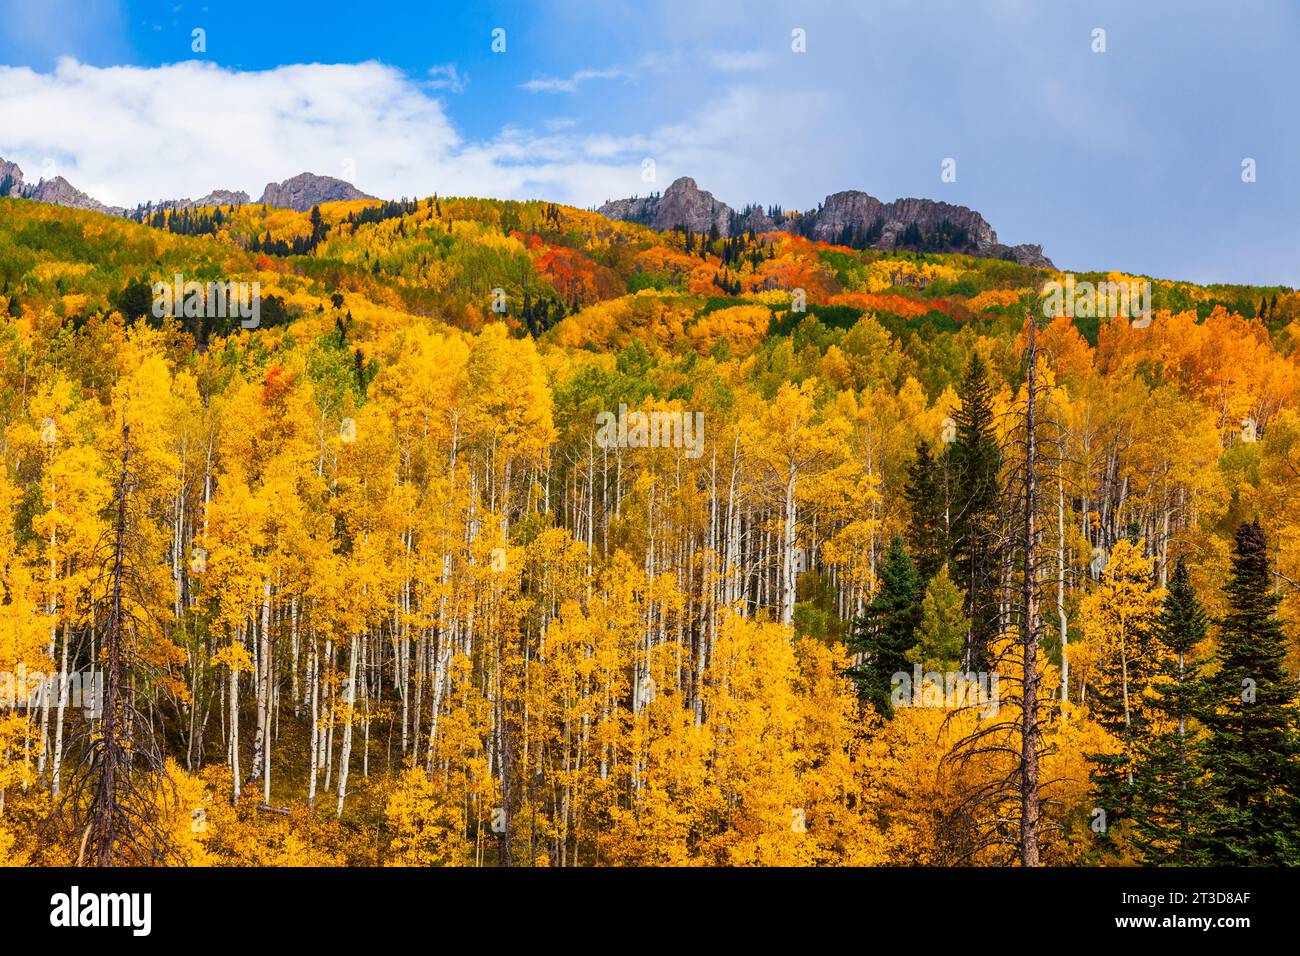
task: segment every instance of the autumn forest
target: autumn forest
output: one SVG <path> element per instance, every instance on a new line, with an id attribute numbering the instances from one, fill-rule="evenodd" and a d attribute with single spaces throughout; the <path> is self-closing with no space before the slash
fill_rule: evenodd
<path id="1" fill-rule="evenodd" d="M 1121 274 L 1076 274 L 1072 282 L 1150 282 L 1149 315 L 1045 311 L 1043 289 L 1064 273 L 994 258 L 829 244 L 789 232 L 664 232 L 551 203 L 426 196 L 417 200 L 325 202 L 304 213 L 252 203 L 115 216 L 0 197 L 0 865 L 781 866 L 1300 864 L 1300 295 L 1285 287 L 1206 286 Z M 255 324 L 205 308 L 156 310 L 156 284 L 256 282 L 262 301 Z"/>

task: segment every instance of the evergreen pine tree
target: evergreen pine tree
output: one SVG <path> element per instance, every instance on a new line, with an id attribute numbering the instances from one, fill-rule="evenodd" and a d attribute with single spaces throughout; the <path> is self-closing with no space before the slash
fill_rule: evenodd
<path id="1" fill-rule="evenodd" d="M 1294 678 L 1283 671 L 1287 640 L 1275 613 L 1281 598 L 1273 592 L 1265 534 L 1256 521 L 1238 528 L 1230 578 L 1225 589 L 1229 611 L 1219 623 L 1219 645 L 1214 659 L 1218 669 L 1205 679 L 1201 720 L 1207 732 L 1200 753 L 1206 776 L 1207 819 L 1196 842 L 1206 862 L 1216 865 L 1300 865 L 1300 740 L 1297 735 L 1296 684 Z"/>
<path id="2" fill-rule="evenodd" d="M 1198 782 L 1199 770 L 1193 759 L 1192 719 L 1196 712 L 1196 697 L 1201 666 L 1191 658 L 1198 644 L 1206 637 L 1207 617 L 1190 582 L 1186 564 L 1180 557 L 1172 574 L 1154 634 L 1159 645 L 1151 690 L 1152 732 L 1138 741 L 1135 757 L 1135 780 L 1132 805 L 1135 827 L 1132 840 L 1149 866 L 1201 863 L 1193 844 L 1193 834 L 1203 823 L 1204 803 Z"/>
<path id="3" fill-rule="evenodd" d="M 907 652 L 915 645 L 917 628 L 921 619 L 921 588 L 915 564 L 905 548 L 901 535 L 894 535 L 881 567 L 879 591 L 855 625 L 850 648 L 864 655 L 863 661 L 851 670 L 863 699 L 874 704 L 881 713 L 892 715 L 893 710 L 890 699 L 892 678 L 895 673 L 912 671 Z"/>
<path id="4" fill-rule="evenodd" d="M 910 510 L 910 519 L 907 530 L 907 546 L 915 558 L 923 589 L 947 559 L 945 516 L 945 504 L 941 477 L 929 443 L 923 440 L 918 444 L 916 456 L 909 468 L 904 494 Z"/>
<path id="5" fill-rule="evenodd" d="M 1001 454 L 994 431 L 992 389 L 983 359 L 976 353 L 971 357 L 959 389 L 961 407 L 955 416 L 957 432 L 950 454 L 955 487 L 951 519 L 952 575 L 966 595 L 965 612 L 971 622 L 965 655 L 968 669 L 987 670 L 989 647 L 998 634 L 999 618 L 997 595 L 997 519 Z"/>

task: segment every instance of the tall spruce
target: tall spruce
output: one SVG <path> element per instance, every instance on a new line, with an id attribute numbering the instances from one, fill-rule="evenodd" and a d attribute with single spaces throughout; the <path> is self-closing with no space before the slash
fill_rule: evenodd
<path id="1" fill-rule="evenodd" d="M 1213 661 L 1218 665 L 1206 679 L 1201 721 L 1207 732 L 1199 754 L 1206 776 L 1207 817 L 1196 844 L 1205 862 L 1215 865 L 1300 865 L 1300 738 L 1297 733 L 1296 682 L 1284 669 L 1286 637 L 1275 613 L 1281 598 L 1273 592 L 1266 537 L 1257 521 L 1241 525 L 1237 531 L 1230 578 L 1225 590 L 1228 612 L 1219 623 L 1219 645 Z"/>
<path id="2" fill-rule="evenodd" d="M 1192 721 L 1197 713 L 1196 701 L 1202 666 L 1192 658 L 1196 648 L 1206 637 L 1207 617 L 1192 586 L 1184 559 L 1179 558 L 1168 584 L 1168 589 L 1153 635 L 1161 650 L 1156 655 L 1149 707 L 1152 713 L 1152 730 L 1138 741 L 1132 804 L 1134 823 L 1133 842 L 1148 865 L 1185 865 L 1204 862 L 1195 846 L 1194 834 L 1204 825 L 1205 802 L 1198 781 L 1200 772 L 1194 760 Z"/>
<path id="3" fill-rule="evenodd" d="M 861 698 L 874 704 L 881 713 L 892 715 L 891 688 L 893 675 L 900 672 L 910 673 L 912 666 L 906 655 L 916 642 L 916 632 L 921 620 L 921 584 L 915 563 L 907 551 L 901 535 L 895 534 L 881 566 L 879 591 L 855 625 L 851 643 L 852 650 L 863 655 L 863 660 L 849 672 L 857 683 Z"/>
<path id="4" fill-rule="evenodd" d="M 986 365 L 977 352 L 970 359 L 958 392 L 961 406 L 955 415 L 956 437 L 950 452 L 955 487 L 951 523 L 954 578 L 966 593 L 965 610 L 971 624 L 965 654 L 967 667 L 974 670 L 987 670 L 990 646 L 999 629 L 998 582 L 998 520 L 1001 453 L 994 429 L 993 396 Z"/>
<path id="5" fill-rule="evenodd" d="M 907 530 L 907 545 L 914 558 L 924 588 L 947 559 L 946 500 L 939 465 L 934 456 L 929 442 L 922 440 L 918 444 L 915 458 L 909 467 L 904 493 L 910 512 L 910 518 Z"/>

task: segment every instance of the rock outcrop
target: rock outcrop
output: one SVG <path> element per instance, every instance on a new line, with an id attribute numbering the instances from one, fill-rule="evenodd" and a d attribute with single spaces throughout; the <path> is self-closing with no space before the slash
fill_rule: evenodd
<path id="1" fill-rule="evenodd" d="M 19 195 L 23 184 L 23 173 L 18 164 L 0 159 L 0 196 L 7 195 Z"/>
<path id="2" fill-rule="evenodd" d="M 245 191 L 215 190 L 196 200 L 186 198 L 171 200 L 160 200 L 137 208 L 130 214 L 137 219 L 140 214 L 162 210 L 178 211 L 217 207 L 248 205 L 251 199 Z"/>
<path id="3" fill-rule="evenodd" d="M 121 216 L 126 215 L 127 210 L 123 208 L 106 206 L 73 186 L 60 175 L 48 180 L 42 180 L 34 186 L 25 186 L 19 196 L 41 202 Z"/>
<path id="4" fill-rule="evenodd" d="M 249 204 L 250 200 L 249 194 L 241 190 L 229 190 L 217 189 L 192 202 L 192 207 L 199 208 L 221 206 L 237 206 Z"/>
<path id="5" fill-rule="evenodd" d="M 268 183 L 259 202 L 271 206 L 290 209 L 301 212 L 307 211 L 319 203 L 335 201 L 370 199 L 376 198 L 362 192 L 348 182 L 331 177 L 304 172 L 280 183 Z"/>
<path id="6" fill-rule="evenodd" d="M 692 178 L 684 177 L 674 181 L 662 195 L 610 201 L 596 210 L 609 218 L 634 222 L 659 230 L 685 228 L 701 234 L 715 230 L 724 237 L 751 230 L 757 233 L 783 229 L 828 243 L 886 250 L 909 249 L 931 252 L 957 252 L 1048 267 L 1053 267 L 1038 245 L 1008 246 L 1000 243 L 991 225 L 975 209 L 927 199 L 905 198 L 887 204 L 860 190 L 832 193 L 813 211 L 784 215 L 753 204 L 738 212 L 700 188 Z"/>
<path id="7" fill-rule="evenodd" d="M 22 169 L 18 164 L 0 158 L 0 194 L 121 216 L 136 216 L 146 210 L 176 210 L 218 206 L 243 205 L 250 203 L 249 193 L 238 190 L 217 189 L 196 200 L 186 198 L 161 200 L 131 210 L 107 206 L 72 186 L 67 180 L 60 176 L 33 185 L 25 182 Z M 275 207 L 306 211 L 318 203 L 342 200 L 374 199 L 349 183 L 332 177 L 303 173 L 281 183 L 268 183 L 259 202 Z"/>
<path id="8" fill-rule="evenodd" d="M 664 193 L 641 198 L 633 198 L 608 202 L 597 211 L 609 218 L 640 223 L 656 230 L 668 230 L 681 227 L 700 233 L 707 233 L 716 228 L 720 235 L 728 235 L 733 210 L 710 193 L 699 189 L 695 181 L 687 176 L 673 182 Z"/>

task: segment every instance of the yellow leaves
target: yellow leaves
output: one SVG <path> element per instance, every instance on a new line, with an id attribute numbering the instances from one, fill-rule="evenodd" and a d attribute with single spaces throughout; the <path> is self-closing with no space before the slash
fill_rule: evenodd
<path id="1" fill-rule="evenodd" d="M 887 258 L 868 263 L 865 268 L 864 276 L 859 288 L 853 291 L 880 292 L 897 286 L 923 288 L 934 280 L 956 281 L 961 275 L 961 270 L 942 263 L 920 262 L 904 259 Z"/>
<path id="2" fill-rule="evenodd" d="M 241 626 L 257 602 L 264 575 L 260 554 L 265 545 L 266 508 L 235 475 L 231 475 L 220 487 L 208 506 L 206 535 L 200 540 L 206 555 L 201 575 L 205 595 L 216 599 L 220 621 L 228 626 Z"/>
<path id="3" fill-rule="evenodd" d="M 285 807 L 286 813 L 258 809 L 259 794 L 249 794 L 234 807 L 227 798 L 215 795 L 230 793 L 229 768 L 218 765 L 205 768 L 200 777 L 204 790 L 196 792 L 183 783 L 177 787 L 186 795 L 176 807 L 176 826 L 190 828 L 189 845 L 196 857 L 194 865 L 273 867 L 311 867 L 342 866 L 350 858 L 373 862 L 374 850 L 337 821 L 333 815 L 323 816 L 296 802 Z M 183 832 L 176 835 L 184 840 Z"/>
<path id="4" fill-rule="evenodd" d="M 8 826 L 4 817 L 0 816 L 0 867 L 18 867 L 27 865 L 30 853 L 19 847 L 17 834 Z"/>
<path id="5" fill-rule="evenodd" d="M 793 692 L 802 717 L 797 739 L 798 774 L 801 793 L 798 803 L 809 846 L 801 848 L 815 865 L 878 866 L 888 861 L 887 842 L 880 826 L 879 802 L 867 761 L 866 736 L 854 687 L 845 675 L 849 662 L 843 644 L 828 645 L 805 637 L 794 644 L 800 672 Z"/>
<path id="6" fill-rule="evenodd" d="M 1151 585 L 1154 560 L 1145 556 L 1143 543 L 1121 540 L 1115 544 L 1108 557 L 1102 580 L 1095 590 L 1081 601 L 1079 613 L 1085 637 L 1083 645 L 1070 647 L 1071 664 L 1079 679 L 1106 682 L 1114 680 L 1117 673 L 1122 679 L 1132 676 L 1133 660 L 1145 657 L 1143 647 L 1159 614 L 1164 592 Z"/>
<path id="7" fill-rule="evenodd" d="M 56 261 L 38 262 L 30 271 L 30 275 L 38 282 L 44 283 L 76 280 L 89 274 L 93 267 L 90 263 L 82 262 Z"/>
<path id="8" fill-rule="evenodd" d="M 224 646 L 212 656 L 211 661 L 215 666 L 224 666 L 237 673 L 248 673 L 252 671 L 253 665 L 250 653 L 243 644 L 231 643 Z"/>
<path id="9" fill-rule="evenodd" d="M 506 235 L 493 231 L 483 231 L 474 237 L 474 242 L 487 248 L 511 254 L 522 254 L 526 252 L 526 246 L 513 236 Z"/>
<path id="10" fill-rule="evenodd" d="M 727 804 L 724 833 L 715 838 L 709 850 L 731 865 L 749 865 L 800 856 L 800 834 L 791 830 L 792 810 L 802 809 L 794 743 L 799 724 L 794 698 L 797 664 L 787 628 L 725 612 L 705 677 L 704 707 L 713 728 L 715 752 L 712 772 Z"/>
<path id="11" fill-rule="evenodd" d="M 892 335 L 868 312 L 863 315 L 845 335 L 842 346 L 843 353 L 851 371 L 855 388 L 864 389 L 892 381 L 901 356 Z"/>
<path id="12" fill-rule="evenodd" d="M 172 865 L 203 866 L 211 863 L 206 847 L 207 831 L 206 814 L 213 801 L 202 779 L 185 771 L 174 759 L 167 757 L 165 764 L 165 782 L 154 794 L 155 811 L 160 829 L 166 834 L 173 856 L 168 862 Z"/>
<path id="13" fill-rule="evenodd" d="M 66 294 L 61 297 L 60 302 L 63 316 L 67 317 L 71 317 L 84 315 L 88 300 L 88 296 L 84 294 Z"/>
<path id="14" fill-rule="evenodd" d="M 682 340 L 698 309 L 697 301 L 665 296 L 645 290 L 635 295 L 601 301 L 586 307 L 561 321 L 552 332 L 556 344 L 566 347 L 578 348 L 587 346 L 618 350 L 637 337 L 669 348 Z"/>
<path id="15" fill-rule="evenodd" d="M 113 388 L 112 405 L 114 414 L 113 433 L 103 437 L 120 456 L 123 426 L 129 427 L 133 467 L 145 482 L 152 501 L 166 501 L 174 494 L 179 468 L 177 430 L 187 408 L 192 409 L 198 402 L 193 376 L 177 380 L 172 367 L 163 350 L 159 335 L 138 324 L 128 335 L 122 355 L 123 374 Z"/>
<path id="16" fill-rule="evenodd" d="M 1085 631 L 1089 637 L 1105 641 L 1116 639 L 1127 629 L 1138 628 L 1149 622 L 1158 612 L 1162 594 L 1151 586 L 1154 558 L 1145 556 L 1143 543 L 1122 539 L 1111 550 L 1099 585 L 1081 604 Z"/>
<path id="17" fill-rule="evenodd" d="M 1300 514 L 1295 505 L 1300 499 L 1300 413 L 1293 409 L 1285 409 L 1271 420 L 1260 447 L 1258 491 L 1256 497 L 1264 525 L 1274 531 L 1277 550 L 1277 567 L 1279 574 L 1292 581 L 1300 581 Z M 1289 632 L 1294 633 L 1300 621 L 1300 590 L 1294 587 L 1282 588 L 1281 617 L 1290 624 Z"/>
<path id="18" fill-rule="evenodd" d="M 845 430 L 844 423 L 822 418 L 815 406 L 816 381 L 808 378 L 801 385 L 781 384 L 776 395 L 761 411 L 757 427 L 746 435 L 744 441 L 754 455 L 770 467 L 782 483 L 797 475 L 806 467 L 814 463 L 827 468 L 837 453 L 842 453 L 843 447 L 836 439 L 842 439 Z"/>
<path id="19" fill-rule="evenodd" d="M 993 289 L 983 291 L 968 299 L 966 305 L 973 311 L 982 311 L 997 307 L 1005 307 L 1015 305 L 1021 298 L 1023 293 L 1019 290 L 1009 289 Z"/>
<path id="20" fill-rule="evenodd" d="M 731 346 L 732 354 L 740 356 L 747 354 L 766 336 L 771 322 L 772 313 L 768 307 L 761 305 L 739 305 L 714 311 L 702 316 L 690 326 L 689 335 L 695 349 L 702 354 L 709 354 L 718 342 L 725 339 Z"/>
<path id="21" fill-rule="evenodd" d="M 461 866 L 472 862 L 472 847 L 466 839 L 463 804 L 449 790 L 445 776 L 437 775 L 431 779 L 423 770 L 411 768 L 402 772 L 391 788 L 385 808 L 385 816 L 393 833 L 386 865 L 395 866 Z"/>
<path id="22" fill-rule="evenodd" d="M 0 714 L 0 791 L 16 787 L 29 787 L 36 782 L 36 769 L 31 759 L 22 759 L 24 754 L 35 756 L 40 750 L 39 728 L 29 719 L 26 711 L 14 711 L 2 710 Z M 15 695 L 25 694 L 29 688 L 16 686 L 16 675 L 9 674 L 11 667 L 5 669 L 3 692 L 7 695 L 11 690 Z M 0 815 L 0 826 L 4 825 L 4 817 Z"/>
<path id="23" fill-rule="evenodd" d="M 270 240 L 290 242 L 297 238 L 303 238 L 311 234 L 311 225 L 307 214 L 287 209 L 269 208 L 260 218 L 258 225 L 258 232 L 264 238 L 269 235 Z"/>
<path id="24" fill-rule="evenodd" d="M 31 670 L 44 671 L 49 663 L 46 652 L 51 622 L 41 605 L 39 588 L 48 579 L 45 574 L 38 578 L 33 568 L 19 556 L 14 535 L 7 530 L 12 527 L 15 508 L 19 501 L 18 490 L 4 468 L 0 467 L 0 565 L 0 594 L 6 598 L 0 618 L 0 672 L 14 673 L 20 664 Z M 19 727 L 8 725 L 8 733 L 18 733 Z M 8 742 L 0 735 L 0 753 Z"/>
<path id="25" fill-rule="evenodd" d="M 477 337 L 471 349 L 469 382 L 472 415 L 471 426 L 499 446 L 498 467 L 504 469 L 526 463 L 541 464 L 555 435 L 552 413 L 552 397 L 533 340 L 511 338 L 504 324 L 492 323 Z"/>
<path id="26" fill-rule="evenodd" d="M 721 810 L 721 796 L 711 784 L 708 762 L 711 745 L 710 727 L 697 724 L 674 693 L 658 694 L 643 710 L 640 720 L 645 738 L 634 751 L 638 759 L 636 795 L 630 806 L 614 805 L 608 810 L 613 825 L 600 841 L 602 855 L 613 865 L 680 866 L 697 864 L 693 836 L 708 826 L 709 817 Z"/>

